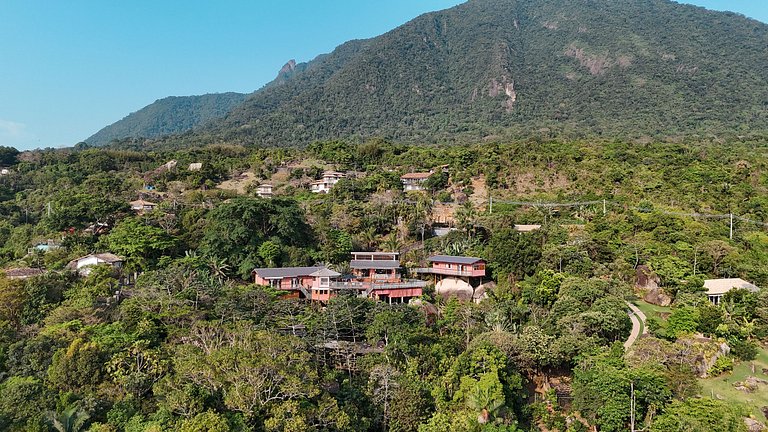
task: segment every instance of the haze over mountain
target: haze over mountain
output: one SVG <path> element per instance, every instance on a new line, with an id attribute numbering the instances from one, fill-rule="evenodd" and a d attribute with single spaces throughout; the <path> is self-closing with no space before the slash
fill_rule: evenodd
<path id="1" fill-rule="evenodd" d="M 224 115 L 190 121 L 177 112 L 164 118 L 179 118 L 179 123 L 167 126 L 165 134 L 199 128 L 181 139 L 204 142 L 221 140 L 250 144 L 284 145 L 309 143 L 313 140 L 378 136 L 409 142 L 432 142 L 480 139 L 490 136 L 525 136 L 543 131 L 553 135 L 628 137 L 765 132 L 768 124 L 768 25 L 736 14 L 717 12 L 664 0 L 473 0 L 451 9 L 425 14 L 377 38 L 346 42 L 331 53 L 301 65 L 289 63 L 274 82 L 257 91 Z M 102 135 L 116 137 L 121 135 L 105 128 Z M 121 126 L 136 133 L 140 128 Z"/>

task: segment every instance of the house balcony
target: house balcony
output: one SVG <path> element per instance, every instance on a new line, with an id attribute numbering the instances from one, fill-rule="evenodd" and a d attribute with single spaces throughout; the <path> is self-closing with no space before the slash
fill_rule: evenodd
<path id="1" fill-rule="evenodd" d="M 428 283 L 420 280 L 401 280 L 397 282 L 383 282 L 377 281 L 373 282 L 357 281 L 334 281 L 330 283 L 328 288 L 336 290 L 351 290 L 363 292 L 367 295 L 374 291 L 422 288 L 426 287 Z"/>
<path id="2" fill-rule="evenodd" d="M 416 268 L 414 272 L 421 274 L 436 274 L 449 276 L 470 277 L 483 277 L 487 274 L 485 268 L 481 269 L 463 270 L 457 269 L 433 268 Z"/>

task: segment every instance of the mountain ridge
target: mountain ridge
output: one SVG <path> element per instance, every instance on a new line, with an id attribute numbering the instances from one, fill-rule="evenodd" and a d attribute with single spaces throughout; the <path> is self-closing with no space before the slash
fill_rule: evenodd
<path id="1" fill-rule="evenodd" d="M 726 132 L 759 134 L 768 128 L 768 25 L 735 13 L 717 12 L 664 0 L 631 0 L 624 2 L 601 0 L 472 0 L 452 8 L 424 14 L 380 36 L 371 39 L 350 41 L 307 63 L 297 64 L 225 114 L 182 138 L 261 145 L 301 145 L 317 140 L 381 137 L 407 142 L 435 142 L 475 140 L 498 136 L 528 136 L 541 133 L 560 136 L 641 137 L 708 135 Z"/>

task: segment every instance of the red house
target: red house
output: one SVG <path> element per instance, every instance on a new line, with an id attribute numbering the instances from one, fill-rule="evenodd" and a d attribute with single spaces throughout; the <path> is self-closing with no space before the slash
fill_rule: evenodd
<path id="1" fill-rule="evenodd" d="M 438 275 L 466 277 L 476 277 L 483 278 L 486 274 L 486 263 L 482 258 L 472 257 L 450 256 L 444 255 L 437 255 L 429 258 L 429 261 L 433 264 L 430 273 Z"/>
<path id="2" fill-rule="evenodd" d="M 254 281 L 257 285 L 269 286 L 281 290 L 288 291 L 288 297 L 303 298 L 314 299 L 312 294 L 315 288 L 320 289 L 322 285 L 327 285 L 331 277 L 337 277 L 341 274 L 332 271 L 323 266 L 316 266 L 312 267 L 265 268 L 256 269 L 253 271 Z"/>
<path id="3" fill-rule="evenodd" d="M 400 272 L 399 253 L 361 252 L 353 252 L 353 258 L 350 263 L 353 274 L 342 278 L 341 274 L 324 267 L 263 268 L 253 270 L 255 284 L 266 285 L 288 292 L 288 296 L 325 302 L 342 292 L 389 302 L 405 303 L 411 299 L 422 295 L 422 290 L 426 285 L 425 281 L 402 279 Z"/>
<path id="4" fill-rule="evenodd" d="M 486 274 L 486 263 L 483 259 L 475 257 L 465 257 L 457 256 L 437 255 L 428 258 L 433 267 L 418 269 L 418 273 L 434 275 L 435 289 L 438 294 L 447 297 L 451 296 L 466 300 L 472 299 L 479 301 L 484 297 L 486 288 L 483 284 Z"/>
<path id="5" fill-rule="evenodd" d="M 403 278 L 400 271 L 399 252 L 352 252 L 353 258 L 350 262 L 354 277 L 351 281 L 343 282 L 351 289 L 359 289 L 364 296 L 383 301 L 405 303 L 411 299 L 422 295 L 422 291 L 427 282 Z"/>

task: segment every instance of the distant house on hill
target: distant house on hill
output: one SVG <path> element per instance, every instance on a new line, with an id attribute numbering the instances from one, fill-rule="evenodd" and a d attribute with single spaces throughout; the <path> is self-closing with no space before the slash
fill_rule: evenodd
<path id="1" fill-rule="evenodd" d="M 323 173 L 321 180 L 313 181 L 310 185 L 310 190 L 315 193 L 328 193 L 341 179 L 347 176 L 343 173 L 332 171 L 327 171 Z"/>
<path id="2" fill-rule="evenodd" d="M 203 163 L 190 163 L 188 169 L 190 171 L 200 171 L 202 168 Z"/>
<path id="3" fill-rule="evenodd" d="M 712 304 L 717 305 L 721 302 L 723 296 L 730 291 L 734 289 L 745 289 L 754 292 L 760 291 L 758 287 L 751 283 L 739 278 L 731 278 L 729 279 L 709 279 L 704 281 L 704 287 L 707 291 L 707 295 L 709 300 Z"/>
<path id="4" fill-rule="evenodd" d="M 273 194 L 273 186 L 269 184 L 261 184 L 257 189 L 256 193 L 258 197 L 265 198 L 271 198 Z"/>
<path id="5" fill-rule="evenodd" d="M 132 210 L 140 214 L 151 211 L 157 208 L 157 204 L 152 202 L 146 201 L 142 199 L 138 199 L 129 203 Z"/>
<path id="6" fill-rule="evenodd" d="M 10 174 L 10 170 L 7 168 L 0 168 L 0 176 L 5 176 Z"/>
<path id="7" fill-rule="evenodd" d="M 44 274 L 44 270 L 37 268 L 11 268 L 13 269 L 0 270 L 0 273 L 4 273 L 6 278 L 11 279 L 25 279 L 33 277 L 42 275 Z"/>
<path id="8" fill-rule="evenodd" d="M 108 265 L 116 269 L 121 269 L 125 259 L 111 253 L 98 253 L 84 256 L 71 261 L 67 264 L 67 269 L 74 271 L 83 276 L 87 276 L 91 271 L 93 266 L 104 264 Z"/>
<path id="9" fill-rule="evenodd" d="M 541 225 L 536 225 L 530 224 L 532 225 L 515 224 L 514 226 L 514 230 L 520 232 L 532 232 L 541 229 Z"/>
<path id="10" fill-rule="evenodd" d="M 401 178 L 401 182 L 403 185 L 404 191 L 421 191 L 425 190 L 424 184 L 435 172 L 431 170 L 428 172 L 415 172 L 404 174 Z"/>

